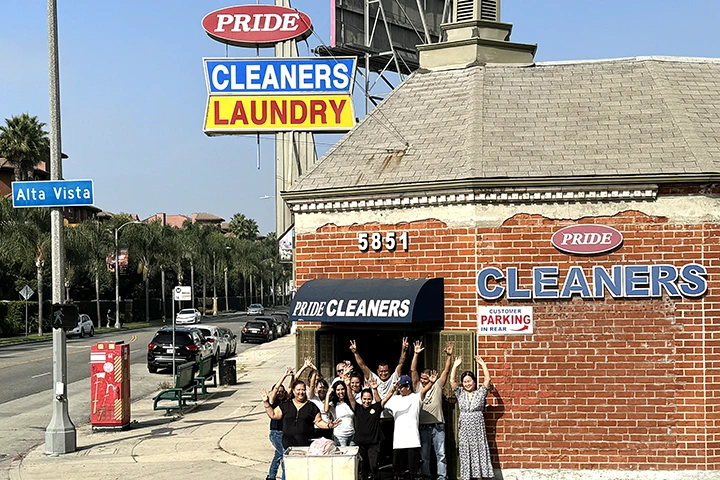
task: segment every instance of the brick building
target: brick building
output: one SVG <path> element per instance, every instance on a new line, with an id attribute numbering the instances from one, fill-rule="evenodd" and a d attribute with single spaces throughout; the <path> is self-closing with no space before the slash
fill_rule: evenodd
<path id="1" fill-rule="evenodd" d="M 350 357 L 348 341 L 355 338 L 363 358 L 373 367 L 382 358 L 395 363 L 402 335 L 425 341 L 424 365 L 439 369 L 444 342 L 453 340 L 467 367 L 478 352 L 488 363 L 496 390 L 488 397 L 486 420 L 494 465 L 506 480 L 551 473 L 553 478 L 599 478 L 599 470 L 611 471 L 606 478 L 716 478 L 720 467 L 720 280 L 720 60 L 654 57 L 596 61 L 533 63 L 534 46 L 509 42 L 510 24 L 474 19 L 445 26 L 448 42 L 420 47 L 421 67 L 321 159 L 290 191 L 283 194 L 295 214 L 295 260 L 298 291 L 290 312 L 299 322 L 298 358 L 313 356 L 326 377 L 332 378 L 334 362 Z M 617 230 L 619 239 L 611 250 L 592 254 L 570 253 L 555 234 L 567 226 L 576 233 L 565 239 L 582 244 L 592 232 Z M 450 472 L 455 471 L 455 403 L 448 386 L 445 401 Z M 527 323 L 506 325 L 518 311 Z M 428 281 L 441 282 L 442 287 L 423 291 Z"/>

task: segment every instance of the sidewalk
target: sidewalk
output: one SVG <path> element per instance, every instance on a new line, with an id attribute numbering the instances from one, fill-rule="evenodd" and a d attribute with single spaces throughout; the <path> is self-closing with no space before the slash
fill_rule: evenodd
<path id="1" fill-rule="evenodd" d="M 290 335 L 244 352 L 237 357 L 238 385 L 209 388 L 210 396 L 187 408 L 182 416 L 164 417 L 164 411 L 152 411 L 152 395 L 132 403 L 131 424 L 127 430 L 93 432 L 89 424 L 77 428 L 77 452 L 54 457 L 45 455 L 44 444 L 34 447 L 21 459 L 12 462 L 8 478 L 30 480 L 69 478 L 115 479 L 151 478 L 155 480 L 173 480 L 198 476 L 202 478 L 232 477 L 251 480 L 265 480 L 274 451 L 268 439 L 269 421 L 260 402 L 260 389 L 269 387 L 281 377 L 286 367 L 295 364 L 295 336 Z"/>

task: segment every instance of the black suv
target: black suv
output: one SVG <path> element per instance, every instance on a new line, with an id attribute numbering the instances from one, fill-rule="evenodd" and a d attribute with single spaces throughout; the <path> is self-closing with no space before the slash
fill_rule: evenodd
<path id="1" fill-rule="evenodd" d="M 267 342 L 273 339 L 272 327 L 263 319 L 255 319 L 247 322 L 241 332 L 241 344 L 252 340 L 256 340 L 262 342 Z"/>
<path id="2" fill-rule="evenodd" d="M 213 351 L 212 347 L 205 337 L 197 330 L 193 328 L 176 328 L 175 333 L 175 361 L 177 365 L 188 362 L 196 362 L 196 365 L 202 359 L 212 359 Z M 173 357 L 172 328 L 162 328 L 155 335 L 152 340 L 148 345 L 147 362 L 148 371 L 155 374 L 159 368 L 172 368 Z"/>

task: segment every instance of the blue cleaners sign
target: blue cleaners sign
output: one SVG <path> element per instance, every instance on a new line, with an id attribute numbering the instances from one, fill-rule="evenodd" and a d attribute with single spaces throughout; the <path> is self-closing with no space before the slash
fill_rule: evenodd
<path id="1" fill-rule="evenodd" d="M 212 95 L 223 94 L 257 94 L 340 93 L 351 94 L 353 84 L 356 58 L 238 58 L 232 59 L 224 58 L 222 59 L 204 59 L 205 71 L 208 93 Z"/>
<path id="2" fill-rule="evenodd" d="M 62 180 L 58 181 L 34 181 L 12 182 L 12 199 L 14 208 L 43 207 L 88 206 L 94 205 L 94 188 L 92 180 Z"/>

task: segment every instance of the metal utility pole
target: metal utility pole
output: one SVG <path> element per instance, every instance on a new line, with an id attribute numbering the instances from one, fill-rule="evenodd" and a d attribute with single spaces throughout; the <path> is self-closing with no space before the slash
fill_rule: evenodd
<path id="1" fill-rule="evenodd" d="M 46 454 L 64 454 L 76 451 L 76 429 L 69 416 L 67 392 L 67 358 L 66 335 L 62 328 L 53 328 L 53 413 L 45 435 Z M 62 180 L 60 106 L 58 43 L 57 26 L 57 7 L 56 0 L 48 0 L 47 6 L 48 26 L 50 133 L 50 180 Z M 54 207 L 51 211 L 52 302 L 59 304 L 64 303 L 64 270 L 63 223 L 62 208 Z"/>

